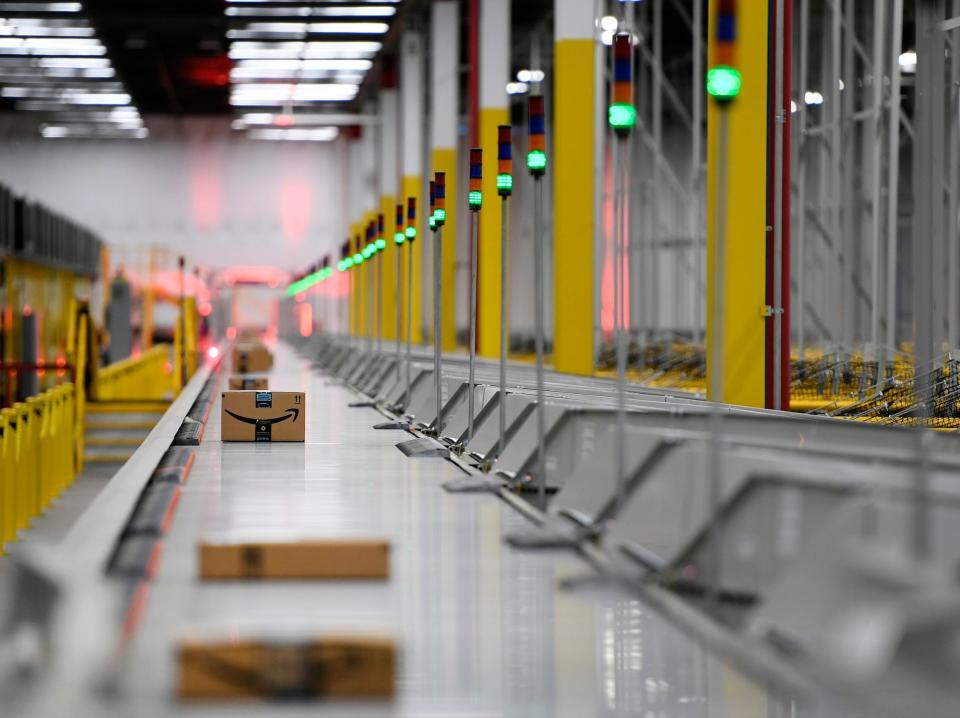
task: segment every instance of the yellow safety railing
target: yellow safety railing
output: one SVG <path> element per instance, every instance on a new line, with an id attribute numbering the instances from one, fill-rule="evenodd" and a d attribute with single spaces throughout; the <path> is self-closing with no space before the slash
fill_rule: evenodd
<path id="1" fill-rule="evenodd" d="M 4 545 L 15 540 L 19 531 L 26 529 L 32 519 L 46 509 L 55 498 L 73 482 L 78 472 L 75 450 L 74 430 L 77 419 L 76 390 L 74 384 L 64 384 L 6 409 L 0 410 L 0 555 Z"/>
<path id="2" fill-rule="evenodd" d="M 123 360 L 105 367 L 98 372 L 98 386 L 96 399 L 101 400 L 166 399 L 170 394 L 170 384 L 167 367 L 170 356 L 170 344 L 158 344 L 137 357 Z"/>

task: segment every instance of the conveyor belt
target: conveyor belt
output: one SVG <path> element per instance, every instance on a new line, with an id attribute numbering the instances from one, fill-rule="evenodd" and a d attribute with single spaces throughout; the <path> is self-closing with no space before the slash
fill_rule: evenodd
<path id="1" fill-rule="evenodd" d="M 794 706 L 790 697 L 774 697 L 626 590 L 596 584 L 582 590 L 560 590 L 562 580 L 587 575 L 587 567 L 570 552 L 515 552 L 502 538 L 530 526 L 518 512 L 493 495 L 454 495 L 441 490 L 442 483 L 463 474 L 454 463 L 438 459 L 405 459 L 394 446 L 409 434 L 371 429 L 383 416 L 372 408 L 347 408 L 357 394 L 314 371 L 287 346 L 278 346 L 269 385 L 276 390 L 307 390 L 307 442 L 303 444 L 221 444 L 218 394 L 168 535 L 137 627 L 114 675 L 114 692 L 100 694 L 90 686 L 47 684 L 46 700 L 30 705 L 71 706 L 73 716 L 263 715 L 534 716 L 645 715 L 665 716 L 748 715 L 820 716 Z M 242 707 L 181 706 L 174 698 L 174 641 L 196 630 L 241 631 L 254 628 L 296 636 L 322 632 L 386 633 L 394 636 L 401 651 L 398 694 L 393 704 L 253 705 Z M 276 538 L 345 536 L 384 537 L 392 541 L 392 578 L 387 582 L 199 583 L 196 578 L 196 545 L 201 538 Z M 101 669 L 77 670 L 77 675 L 96 676 Z"/>
<path id="2" fill-rule="evenodd" d="M 558 591 L 558 578 L 582 573 L 583 565 L 565 554 L 522 554 L 505 547 L 501 535 L 524 524 L 520 516 L 493 496 L 451 496 L 439 487 L 460 471 L 446 460 L 404 460 L 394 445 L 404 434 L 370 430 L 381 415 L 371 409 L 347 409 L 353 394 L 313 373 L 288 348 L 279 347 L 269 385 L 277 389 L 307 389 L 307 444 L 222 444 L 219 440 L 219 406 L 215 406 L 190 479 L 186 485 L 139 630 L 125 661 L 124 691 L 138 715 L 172 715 L 181 708 L 172 702 L 172 640 L 190 627 L 274 627 L 281 631 L 387 632 L 395 636 L 402 652 L 398 699 L 392 709 L 375 705 L 269 708 L 265 706 L 241 711 L 263 715 L 355 715 L 532 716 L 643 715 L 647 705 L 663 716 L 700 715 L 709 704 L 711 714 L 746 715 L 749 706 L 766 704 L 765 690 L 746 681 L 637 600 L 609 588 L 582 593 Z M 199 585 L 196 579 L 195 546 L 200 537 L 347 536 L 385 536 L 393 542 L 393 576 L 387 584 L 350 582 Z M 210 711 L 200 708 L 187 714 L 206 715 Z"/>

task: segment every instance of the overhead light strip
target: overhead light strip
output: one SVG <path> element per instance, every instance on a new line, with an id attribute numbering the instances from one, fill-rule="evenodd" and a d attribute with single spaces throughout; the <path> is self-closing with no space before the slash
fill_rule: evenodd
<path id="1" fill-rule="evenodd" d="M 12 102 L 15 110 L 50 113 L 52 119 L 39 128 L 42 136 L 52 138 L 81 137 L 111 137 L 144 138 L 149 132 L 124 85 L 115 79 L 116 73 L 107 55 L 106 47 L 96 35 L 95 29 L 85 17 L 69 17 L 84 10 L 81 2 L 42 3 L 36 2 L 0 2 L 0 97 Z"/>

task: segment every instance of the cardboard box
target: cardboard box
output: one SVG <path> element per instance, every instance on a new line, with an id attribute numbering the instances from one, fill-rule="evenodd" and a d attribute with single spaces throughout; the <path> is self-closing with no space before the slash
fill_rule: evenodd
<path id="1" fill-rule="evenodd" d="M 266 372 L 272 368 L 273 358 L 270 352 L 262 343 L 239 343 L 234 346 L 232 356 L 232 363 L 234 371 L 240 374 Z"/>
<path id="2" fill-rule="evenodd" d="M 390 545 L 388 541 L 375 539 L 314 540 L 291 542 L 215 543 L 201 542 L 199 546 L 199 574 L 202 579 L 350 579 L 356 578 L 385 579 L 389 577 L 390 565 L 389 561 Z"/>
<path id="3" fill-rule="evenodd" d="M 228 386 L 230 390 L 266 390 L 269 388 L 268 383 L 268 378 L 265 376 L 241 375 L 233 375 L 229 377 Z"/>
<path id="4" fill-rule="evenodd" d="M 396 649 L 390 638 L 359 636 L 313 638 L 300 641 L 276 641 L 252 639 L 205 641 L 181 641 L 177 650 L 179 698 L 187 700 L 205 699 L 210 700 L 342 698 L 390 698 L 395 691 Z"/>
<path id="5" fill-rule="evenodd" d="M 305 438 L 305 394 L 301 392 L 242 391 L 222 391 L 221 435 L 222 441 L 293 442 L 303 442 Z"/>

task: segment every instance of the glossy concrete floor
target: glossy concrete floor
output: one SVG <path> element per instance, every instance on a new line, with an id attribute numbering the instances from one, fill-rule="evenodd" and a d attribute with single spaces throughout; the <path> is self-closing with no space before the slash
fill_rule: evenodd
<path id="1" fill-rule="evenodd" d="M 440 459 L 406 459 L 394 446 L 406 433 L 371 430 L 381 416 L 371 409 L 348 408 L 352 393 L 314 372 L 286 346 L 278 347 L 270 388 L 307 391 L 307 439 L 305 444 L 221 444 L 218 405 L 214 410 L 189 481 L 185 487 L 142 623 L 125 662 L 124 685 L 130 716 L 332 715 L 401 716 L 642 716 L 646 718 L 769 718 L 828 715 L 769 694 L 625 592 L 595 587 L 574 592 L 558 590 L 558 580 L 587 570 L 576 558 L 560 553 L 517 553 L 501 542 L 502 533 L 523 527 L 524 519 L 494 496 L 446 494 L 439 485 L 461 470 Z M 392 703 L 185 705 L 173 699 L 175 638 L 198 631 L 292 635 L 328 632 L 365 632 L 394 635 L 401 652 L 397 697 Z M 201 584 L 196 577 L 195 545 L 202 536 L 266 538 L 329 536 L 387 537 L 392 543 L 392 576 L 388 582 L 297 582 Z"/>

